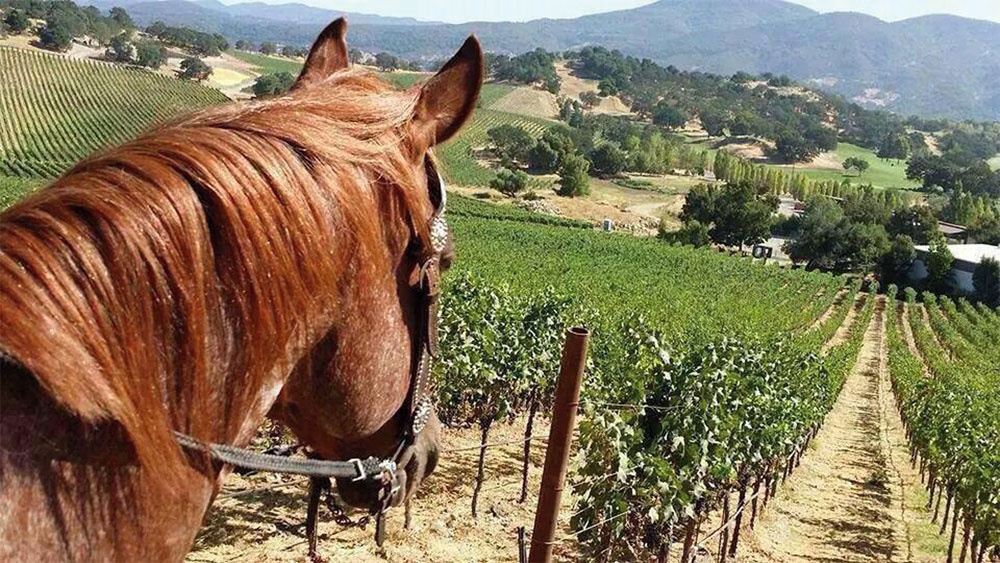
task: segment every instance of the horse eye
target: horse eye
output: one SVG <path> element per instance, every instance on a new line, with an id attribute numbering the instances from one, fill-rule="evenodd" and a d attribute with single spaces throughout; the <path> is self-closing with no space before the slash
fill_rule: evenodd
<path id="1" fill-rule="evenodd" d="M 444 249 L 441 254 L 440 259 L 440 268 L 443 272 L 449 270 L 456 256 L 456 255 L 452 239 L 450 233 L 449 234 L 448 239 Z"/>

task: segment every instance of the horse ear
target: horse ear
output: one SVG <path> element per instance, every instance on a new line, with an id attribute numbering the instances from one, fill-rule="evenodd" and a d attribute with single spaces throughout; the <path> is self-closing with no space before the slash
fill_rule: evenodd
<path id="1" fill-rule="evenodd" d="M 453 58 L 444 65 L 439 72 L 422 86 L 414 117 L 414 124 L 417 135 L 428 147 L 445 141 L 457 133 L 474 111 L 484 77 L 484 63 L 481 47 L 475 36 L 470 36 Z"/>
<path id="2" fill-rule="evenodd" d="M 320 34 L 311 49 L 304 66 L 296 82 L 295 87 L 321 81 L 337 71 L 349 68 L 349 59 L 346 38 L 347 21 L 344 17 L 340 17 L 328 25 Z"/>

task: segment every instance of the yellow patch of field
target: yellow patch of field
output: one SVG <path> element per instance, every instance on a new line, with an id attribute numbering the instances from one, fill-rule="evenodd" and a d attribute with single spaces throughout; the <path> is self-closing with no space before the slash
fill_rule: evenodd
<path id="1" fill-rule="evenodd" d="M 581 93 L 598 91 L 598 81 L 580 78 L 570 74 L 570 70 L 564 62 L 560 61 L 554 64 L 558 75 L 561 80 L 561 94 L 578 101 Z M 627 115 L 631 113 L 629 107 L 617 96 L 602 97 L 597 106 L 589 110 L 594 113 L 613 115 Z"/>
<path id="2" fill-rule="evenodd" d="M 37 40 L 36 36 L 25 34 L 20 35 L 10 35 L 3 39 L 0 39 L 0 45 L 3 45 L 22 49 L 39 51 L 43 51 L 43 50 L 31 44 Z"/>
<path id="3" fill-rule="evenodd" d="M 556 96 L 549 92 L 530 87 L 516 87 L 510 92 L 500 98 L 490 105 L 489 109 L 547 119 L 553 119 L 557 118 L 559 110 Z"/>
<path id="4" fill-rule="evenodd" d="M 215 67 L 212 72 L 211 81 L 223 87 L 236 86 L 252 78 L 253 75 L 226 68 Z"/>

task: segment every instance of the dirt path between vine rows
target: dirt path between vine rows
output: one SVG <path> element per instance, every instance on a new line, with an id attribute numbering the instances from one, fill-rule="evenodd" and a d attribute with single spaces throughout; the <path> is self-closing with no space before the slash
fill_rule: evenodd
<path id="1" fill-rule="evenodd" d="M 848 293 L 848 289 L 840 289 L 832 302 L 822 314 L 809 326 L 808 331 L 815 330 L 827 322 L 827 321 L 842 304 Z M 818 299 L 822 297 L 822 295 L 818 295 L 814 298 Z"/>
<path id="2" fill-rule="evenodd" d="M 879 297 L 857 361 L 838 399 L 817 436 L 803 457 L 801 465 L 781 487 L 750 535 L 741 560 L 759 562 L 866 562 L 870 561 L 917 562 L 940 560 L 942 546 L 924 508 L 927 498 L 916 471 L 911 468 L 905 439 L 888 380 L 885 333 L 885 298 Z"/>
<path id="3" fill-rule="evenodd" d="M 866 303 L 869 296 L 866 292 L 857 292 L 855 299 L 843 320 L 841 324 L 830 339 L 821 347 L 821 353 L 825 354 L 830 349 L 839 345 L 845 341 L 848 337 L 859 313 Z"/>

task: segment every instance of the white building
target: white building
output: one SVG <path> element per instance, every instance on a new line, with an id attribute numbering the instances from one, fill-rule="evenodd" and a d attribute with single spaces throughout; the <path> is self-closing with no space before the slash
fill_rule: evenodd
<path id="1" fill-rule="evenodd" d="M 967 293 L 974 293 L 973 272 L 983 259 L 989 257 L 1000 261 L 1000 247 L 984 244 L 949 244 L 948 247 L 954 258 L 952 269 L 952 280 L 955 287 Z M 918 281 L 927 277 L 928 273 L 924 261 L 929 249 L 928 245 L 916 245 L 915 248 L 917 257 L 910 269 L 909 274 L 911 280 Z"/>

